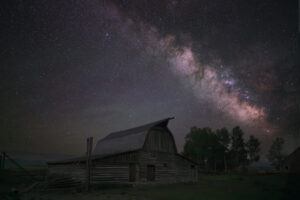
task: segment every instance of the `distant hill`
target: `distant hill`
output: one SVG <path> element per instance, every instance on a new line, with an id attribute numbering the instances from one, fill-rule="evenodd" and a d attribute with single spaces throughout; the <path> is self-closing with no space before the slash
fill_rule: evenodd
<path id="1" fill-rule="evenodd" d="M 12 158 L 14 160 L 20 165 L 25 168 L 32 168 L 37 169 L 46 168 L 47 166 L 46 162 L 49 161 L 64 159 L 74 157 L 73 155 L 69 155 L 49 154 L 39 154 L 29 153 L 11 152 L 7 152 L 8 156 Z M 5 164 L 5 168 L 18 168 L 14 163 L 7 159 L 6 158 Z"/>

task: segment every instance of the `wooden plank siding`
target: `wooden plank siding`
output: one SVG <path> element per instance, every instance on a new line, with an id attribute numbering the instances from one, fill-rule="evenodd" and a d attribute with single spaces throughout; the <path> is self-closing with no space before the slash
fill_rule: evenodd
<path id="1" fill-rule="evenodd" d="M 147 182 L 147 165 L 154 165 L 156 170 L 155 171 L 155 175 L 156 177 L 154 181 L 164 183 L 187 182 L 194 182 L 198 180 L 197 173 L 197 166 L 189 161 L 175 154 L 172 154 L 160 152 L 140 152 L 140 182 Z"/>
<path id="2" fill-rule="evenodd" d="M 126 153 L 114 156 L 109 157 L 102 159 L 94 160 L 92 164 L 92 176 L 91 174 L 92 183 L 95 184 L 109 182 L 127 183 L 130 181 L 129 178 L 129 170 L 130 170 L 129 166 L 132 164 L 136 164 L 136 172 L 137 170 L 136 178 L 138 181 L 138 173 L 139 169 L 137 164 L 138 162 L 138 152 L 128 152 L 130 153 Z"/>
<path id="3" fill-rule="evenodd" d="M 172 182 L 176 182 L 176 167 L 174 161 L 174 154 L 167 153 L 161 152 L 151 152 L 141 151 L 140 153 L 140 157 L 139 161 L 140 165 L 140 181 L 143 182 L 147 182 L 147 166 L 150 165 L 154 165 L 155 167 L 155 182 L 168 183 Z"/>
<path id="4" fill-rule="evenodd" d="M 197 165 L 185 159 L 180 156 L 176 156 L 175 162 L 176 162 L 177 169 L 177 173 L 176 178 L 177 178 L 176 182 L 197 182 L 198 180 L 198 170 Z"/>
<path id="5" fill-rule="evenodd" d="M 143 151 L 126 153 L 101 159 L 97 159 L 92 162 L 91 177 L 91 184 L 112 183 L 129 183 L 130 165 L 135 164 L 136 168 L 136 183 L 147 183 L 147 166 L 151 165 L 155 166 L 155 181 L 152 183 L 165 183 L 188 182 L 193 182 L 197 181 L 197 166 L 189 161 L 175 154 L 163 152 Z M 61 177 L 71 177 L 85 183 L 86 165 L 83 163 L 72 163 L 74 164 L 54 165 L 49 165 L 49 172 L 52 174 L 60 174 Z"/>
<path id="6" fill-rule="evenodd" d="M 97 183 L 110 182 L 129 182 L 129 168 L 127 164 L 115 163 L 111 163 L 113 164 L 99 164 L 93 167 L 92 171 L 92 175 L 91 179 L 93 184 Z"/>

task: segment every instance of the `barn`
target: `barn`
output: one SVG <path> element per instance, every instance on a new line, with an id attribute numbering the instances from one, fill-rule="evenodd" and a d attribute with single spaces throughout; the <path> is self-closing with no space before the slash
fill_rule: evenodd
<path id="1" fill-rule="evenodd" d="M 179 154 L 177 150 L 173 135 L 167 126 L 172 117 L 164 119 L 126 130 L 111 133 L 102 139 L 98 141 L 91 155 L 91 161 L 90 180 L 91 184 L 114 183 L 128 183 L 141 184 L 191 182 L 196 182 L 198 179 L 198 164 Z M 66 160 L 62 160 L 48 163 L 49 171 L 50 174 L 57 174 L 61 176 L 68 176 L 81 182 L 85 182 L 87 178 L 86 161 L 86 156 Z"/>

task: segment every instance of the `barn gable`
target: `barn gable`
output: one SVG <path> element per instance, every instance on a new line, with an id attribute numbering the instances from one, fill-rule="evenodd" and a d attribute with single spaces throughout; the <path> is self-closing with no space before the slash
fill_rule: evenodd
<path id="1" fill-rule="evenodd" d="M 171 133 L 168 129 L 167 127 L 162 128 L 160 127 L 153 127 L 148 133 L 144 146 L 143 150 L 148 151 L 154 151 L 170 153 L 176 154 L 177 152 L 175 141 L 172 134 Z"/>

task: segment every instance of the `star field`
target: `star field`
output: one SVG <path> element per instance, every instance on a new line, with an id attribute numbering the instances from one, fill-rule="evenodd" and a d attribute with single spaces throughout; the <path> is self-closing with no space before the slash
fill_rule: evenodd
<path id="1" fill-rule="evenodd" d="M 111 132 L 136 126 L 170 116 L 175 116 L 170 125 L 170 130 L 174 133 L 177 145 L 181 150 L 185 135 L 192 126 L 215 128 L 241 126 L 247 135 L 253 134 L 262 140 L 264 151 L 275 136 L 284 136 L 287 140 L 289 150 L 300 144 L 299 125 L 300 118 L 299 95 L 300 83 L 298 15 L 297 1 L 228 1 L 215 0 L 211 1 L 179 0 L 151 1 L 144 0 L 134 1 L 118 0 L 108 1 L 94 0 L 88 1 L 78 0 L 56 1 L 27 1 L 17 0 L 1 3 L 0 61 L 1 71 L 0 76 L 1 120 L 0 150 L 76 154 L 84 152 L 86 137 L 92 136 L 97 140 Z"/>

